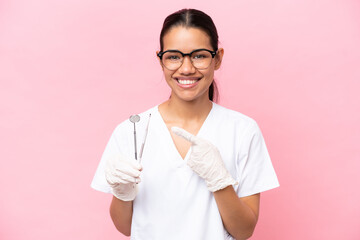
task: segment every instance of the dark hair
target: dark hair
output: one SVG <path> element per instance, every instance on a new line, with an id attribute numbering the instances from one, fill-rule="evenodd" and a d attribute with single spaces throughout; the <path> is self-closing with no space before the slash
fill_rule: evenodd
<path id="1" fill-rule="evenodd" d="M 206 32 L 210 39 L 210 43 L 214 51 L 218 51 L 218 35 L 216 27 L 210 16 L 201 11 L 194 9 L 182 9 L 168 16 L 164 21 L 162 29 L 160 35 L 160 51 L 163 51 L 163 37 L 171 28 L 179 26 L 198 28 Z M 217 100 L 218 96 L 218 90 L 214 79 L 209 88 L 209 99 L 212 101 Z"/>

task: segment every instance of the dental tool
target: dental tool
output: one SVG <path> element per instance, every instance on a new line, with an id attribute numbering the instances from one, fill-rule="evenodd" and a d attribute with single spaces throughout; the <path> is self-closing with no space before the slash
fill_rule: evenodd
<path id="1" fill-rule="evenodd" d="M 135 154 L 135 158 L 137 161 L 137 149 L 136 134 L 136 130 L 135 123 L 140 121 L 140 116 L 138 115 L 131 115 L 129 119 L 131 123 L 132 122 L 134 125 L 134 140 Z"/>
<path id="2" fill-rule="evenodd" d="M 145 135 L 144 136 L 142 145 L 140 150 L 139 161 L 141 164 L 142 156 L 143 152 L 146 139 L 148 131 L 149 124 L 150 122 L 151 114 L 150 112 L 147 124 L 145 131 Z"/>

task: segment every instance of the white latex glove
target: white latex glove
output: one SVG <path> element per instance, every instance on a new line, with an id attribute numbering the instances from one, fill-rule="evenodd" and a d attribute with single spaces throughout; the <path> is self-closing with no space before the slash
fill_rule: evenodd
<path id="1" fill-rule="evenodd" d="M 221 157 L 220 153 L 216 147 L 208 141 L 200 138 L 193 135 L 181 128 L 177 127 L 171 127 L 172 132 L 192 143 L 192 150 L 188 159 L 187 164 L 192 170 L 205 180 L 209 191 L 214 192 L 224 188 L 230 185 L 238 184 L 232 177 L 226 168 Z"/>
<path id="2" fill-rule="evenodd" d="M 112 188 L 112 192 L 114 196 L 121 200 L 126 201 L 130 201 L 134 200 L 136 196 L 138 191 L 137 184 L 141 181 L 139 175 L 140 177 L 140 171 L 143 169 L 137 160 L 129 158 L 120 153 L 107 158 L 107 164 L 105 170 L 105 176 L 107 181 Z"/>

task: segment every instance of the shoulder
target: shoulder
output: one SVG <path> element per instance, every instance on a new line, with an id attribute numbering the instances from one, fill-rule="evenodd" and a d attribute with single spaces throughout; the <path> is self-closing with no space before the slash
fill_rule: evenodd
<path id="1" fill-rule="evenodd" d="M 214 103 L 215 110 L 214 108 L 214 113 L 213 122 L 214 130 L 217 135 L 223 135 L 229 138 L 236 139 L 238 140 L 237 144 L 242 144 L 251 142 L 254 137 L 258 136 L 262 136 L 261 130 L 256 121 L 252 118 L 244 114 L 239 112 L 222 106 Z"/>
<path id="2" fill-rule="evenodd" d="M 214 111 L 215 119 L 222 125 L 234 128 L 234 127 L 241 131 L 254 129 L 258 128 L 256 121 L 252 118 L 244 114 L 234 110 L 225 107 L 218 104 L 214 103 Z"/>

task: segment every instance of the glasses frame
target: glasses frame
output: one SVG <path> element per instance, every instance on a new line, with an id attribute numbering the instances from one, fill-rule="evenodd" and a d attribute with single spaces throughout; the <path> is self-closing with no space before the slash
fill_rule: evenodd
<path id="1" fill-rule="evenodd" d="M 190 59 L 193 66 L 196 68 L 191 60 L 191 56 L 194 52 L 199 51 L 206 51 L 210 53 L 212 57 L 212 60 L 216 55 L 218 50 L 212 51 L 208 49 L 196 49 L 188 53 L 184 53 L 178 50 L 167 50 L 163 52 L 159 52 L 157 55 L 160 59 L 163 66 L 168 69 L 165 65 L 163 64 L 162 59 L 163 55 L 168 52 L 174 52 L 179 53 L 181 54 L 184 59 L 186 57 L 184 56 L 189 56 Z M 210 65 L 206 68 L 197 68 L 198 69 L 207 69 Z M 177 69 L 182 66 L 183 62 L 184 61 L 182 61 L 180 66 Z M 170 69 L 168 70 L 172 70 L 172 69 Z M 175 69 L 173 69 L 174 70 L 177 70 Z M 210 63 L 211 65 L 211 62 Z"/>

